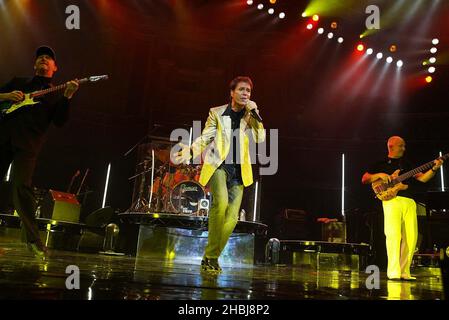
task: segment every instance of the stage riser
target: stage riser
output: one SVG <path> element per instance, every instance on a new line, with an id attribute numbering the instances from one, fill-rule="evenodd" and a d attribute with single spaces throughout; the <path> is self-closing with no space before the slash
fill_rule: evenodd
<path id="1" fill-rule="evenodd" d="M 139 258 L 160 259 L 172 262 L 201 262 L 207 242 L 208 231 L 143 225 L 135 225 L 124 229 L 120 232 L 119 247 L 124 252 L 128 254 L 134 255 Z M 219 260 L 222 265 L 253 265 L 254 261 L 254 235 L 237 233 L 232 235 Z M 127 235 L 134 230 L 137 237 Z"/>
<path id="2" fill-rule="evenodd" d="M 72 223 L 64 221 L 57 221 L 38 218 L 37 221 L 39 227 L 40 237 L 49 248 L 53 249 L 71 251 L 77 251 L 89 253 L 92 252 L 98 252 L 103 249 L 104 235 L 104 229 L 96 227 L 89 227 L 84 224 Z M 0 243 L 18 243 L 22 242 L 21 225 L 20 217 L 12 215 L 0 215 Z"/>
<path id="3" fill-rule="evenodd" d="M 284 264 L 290 264 L 295 266 L 299 266 L 304 268 L 308 268 L 319 271 L 320 270 L 331 271 L 335 270 L 344 271 L 359 271 L 359 255 L 351 255 L 332 253 L 320 253 L 298 252 L 286 252 L 280 255 L 281 259 L 280 262 Z"/>
<path id="4" fill-rule="evenodd" d="M 41 239 L 45 242 L 46 246 L 52 249 L 72 251 L 78 251 L 78 245 L 80 241 L 81 235 L 68 234 L 64 232 L 56 232 L 52 230 L 48 231 L 39 231 Z M 21 228 L 16 228 L 0 227 L 0 241 L 3 243 L 18 243 L 22 242 L 21 235 Z"/>
<path id="5" fill-rule="evenodd" d="M 366 267 L 368 257 L 370 249 L 368 245 L 345 243 L 335 243 L 318 241 L 282 240 L 272 238 L 266 243 L 265 262 L 273 264 L 281 264 L 297 266 L 304 268 L 312 269 L 317 271 L 322 270 L 331 271 L 335 270 L 342 271 L 359 271 Z"/>

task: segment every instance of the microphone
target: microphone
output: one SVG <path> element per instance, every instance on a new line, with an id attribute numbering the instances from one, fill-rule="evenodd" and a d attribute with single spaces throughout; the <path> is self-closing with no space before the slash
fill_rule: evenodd
<path id="1" fill-rule="evenodd" d="M 251 109 L 251 114 L 253 118 L 255 118 L 258 122 L 262 122 L 262 118 L 260 116 L 255 110 L 256 109 Z"/>

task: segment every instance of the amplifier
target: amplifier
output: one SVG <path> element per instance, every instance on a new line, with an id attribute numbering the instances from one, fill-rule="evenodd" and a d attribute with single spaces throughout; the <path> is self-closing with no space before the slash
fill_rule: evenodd
<path id="1" fill-rule="evenodd" d="M 346 241 L 346 224 L 343 222 L 331 221 L 333 222 L 323 223 L 322 226 L 322 240 L 324 241 L 336 243 L 345 243 Z"/>
<path id="2" fill-rule="evenodd" d="M 273 228 L 274 234 L 277 238 L 285 240 L 289 239 L 292 240 L 299 240 L 310 239 L 311 233 L 311 226 L 308 220 L 308 215 L 306 211 L 298 209 L 282 209 L 274 218 L 274 223 Z"/>
<path id="3" fill-rule="evenodd" d="M 285 209 L 281 211 L 280 214 L 283 218 L 290 221 L 294 221 L 302 223 L 307 223 L 307 212 L 303 210 L 297 209 Z"/>
<path id="4" fill-rule="evenodd" d="M 40 211 L 40 217 L 53 220 L 70 222 L 75 223 L 79 223 L 80 211 L 81 206 L 77 199 L 75 194 L 66 193 L 58 191 L 53 190 L 49 190 L 47 195 L 42 202 L 42 205 Z"/>

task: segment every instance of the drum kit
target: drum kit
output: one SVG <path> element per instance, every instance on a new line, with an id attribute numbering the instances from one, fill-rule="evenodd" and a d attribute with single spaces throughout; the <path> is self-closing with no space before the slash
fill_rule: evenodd
<path id="1" fill-rule="evenodd" d="M 170 152 L 174 142 L 167 141 L 154 141 L 151 143 L 142 144 L 138 146 L 138 163 L 136 167 L 136 174 L 128 180 L 135 180 L 132 205 L 128 211 L 132 212 L 161 213 L 181 214 L 195 216 L 207 216 L 210 202 L 210 193 L 198 182 L 201 170 L 201 165 L 175 164 L 170 160 Z"/>

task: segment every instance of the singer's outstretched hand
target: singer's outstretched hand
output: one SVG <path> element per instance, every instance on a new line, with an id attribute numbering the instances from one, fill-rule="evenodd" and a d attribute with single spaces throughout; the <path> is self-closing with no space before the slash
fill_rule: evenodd
<path id="1" fill-rule="evenodd" d="M 176 165 L 180 164 L 184 164 L 191 160 L 191 157 L 190 150 L 189 146 L 181 143 L 179 143 L 179 145 L 181 149 L 178 153 L 174 154 L 174 159 L 171 159 L 173 163 L 177 164 Z"/>

